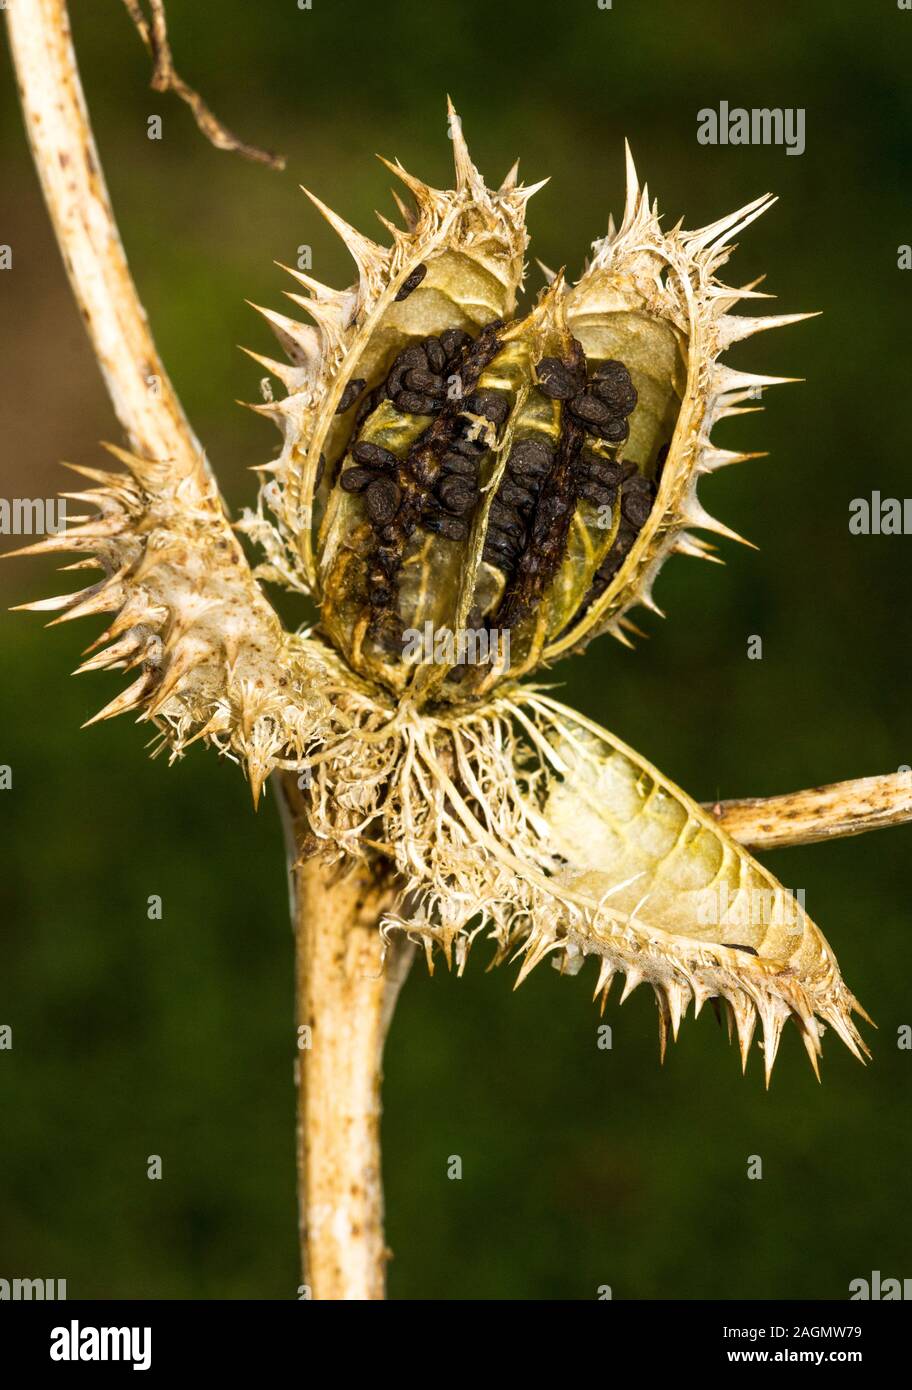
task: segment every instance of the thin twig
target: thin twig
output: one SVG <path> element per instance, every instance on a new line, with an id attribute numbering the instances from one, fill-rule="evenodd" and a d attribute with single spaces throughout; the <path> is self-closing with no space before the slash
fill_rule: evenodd
<path id="1" fill-rule="evenodd" d="M 769 798 L 746 798 L 719 802 L 710 808 L 722 826 L 734 839 L 752 849 L 770 849 L 805 844 L 854 835 L 912 821 L 912 771 L 840 782 Z"/>
<path id="2" fill-rule="evenodd" d="M 261 163 L 280 171 L 285 169 L 285 156 L 267 151 L 243 141 L 232 133 L 215 116 L 199 94 L 186 83 L 175 70 L 168 37 L 164 0 L 148 0 L 151 16 L 151 23 L 146 19 L 140 0 L 122 0 L 153 61 L 152 89 L 161 92 L 172 91 L 190 107 L 199 129 L 216 148 L 238 153 L 247 159 Z"/>

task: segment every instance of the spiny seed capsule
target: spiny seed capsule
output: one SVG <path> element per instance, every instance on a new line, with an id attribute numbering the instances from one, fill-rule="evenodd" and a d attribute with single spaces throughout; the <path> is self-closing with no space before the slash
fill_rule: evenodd
<path id="1" fill-rule="evenodd" d="M 274 544 L 320 607 L 322 631 L 358 674 L 398 695 L 409 689 L 422 702 L 483 699 L 508 672 L 488 662 L 448 683 L 448 671 L 426 671 L 402 661 L 402 632 L 425 627 L 453 630 L 469 616 L 481 629 L 510 629 L 510 678 L 518 678 L 608 631 L 621 638 L 627 609 L 645 600 L 662 560 L 675 548 L 698 555 L 707 549 L 687 528 L 706 524 L 694 494 L 697 475 L 713 465 L 705 440 L 721 401 L 743 399 L 742 378 L 709 356 L 747 333 L 729 307 L 739 296 L 715 279 L 727 237 L 766 202 L 700 232 L 664 231 L 634 177 L 622 221 L 598 242 L 578 283 L 554 277 L 525 316 L 516 315 L 527 250 L 524 220 L 526 195 L 512 176 L 496 191 L 488 189 L 459 143 L 459 188 L 445 193 L 404 175 L 417 206 L 388 249 L 346 233 L 362 275 L 347 292 L 313 291 L 318 331 L 277 324 L 302 384 L 282 417 L 288 428 L 280 469 L 282 493 Z M 321 453 L 328 461 L 321 487 L 315 483 Z"/>

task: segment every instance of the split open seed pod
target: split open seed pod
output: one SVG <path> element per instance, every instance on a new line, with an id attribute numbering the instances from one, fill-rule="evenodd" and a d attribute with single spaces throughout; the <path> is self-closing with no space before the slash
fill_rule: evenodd
<path id="1" fill-rule="evenodd" d="M 604 997 L 615 973 L 655 990 L 663 1045 L 691 1002 L 724 1001 L 745 1058 L 759 1021 L 768 1075 L 785 1019 L 794 1018 L 815 1068 L 824 1023 L 861 1055 L 851 1013 L 860 1012 L 820 931 L 777 880 L 642 756 L 521 678 L 605 633 L 627 642 L 633 606 L 654 608 L 653 581 L 669 554 L 712 555 L 698 531 L 734 534 L 704 511 L 695 493 L 702 474 L 753 455 L 719 449 L 709 437 L 717 420 L 742 412 L 774 378 L 738 372 L 718 360 L 732 343 L 806 315 L 752 317 L 731 311 L 758 291 L 726 286 L 717 278 L 733 237 L 771 205 L 767 196 L 699 231 L 664 230 L 628 155 L 625 215 L 596 244 L 579 280 L 553 274 L 529 312 L 517 311 L 527 245 L 524 216 L 530 194 L 512 170 L 496 191 L 485 187 L 450 109 L 457 187 L 437 191 L 393 164 L 412 201 L 383 247 L 317 203 L 353 254 L 358 280 L 337 292 L 295 270 L 307 294 L 290 296 L 314 323 L 263 310 L 289 356 L 287 363 L 252 354 L 285 385 L 287 396 L 254 407 L 281 426 L 283 444 L 242 527 L 264 550 L 263 564 L 251 572 L 203 461 L 188 475 L 117 450 L 127 474 L 82 470 L 97 486 L 81 495 L 100 515 L 29 550 L 82 552 L 106 574 L 90 588 L 31 606 L 68 617 L 114 614 L 82 669 L 136 669 L 132 684 L 96 717 L 132 710 L 155 725 L 174 758 L 201 739 L 243 764 L 257 800 L 271 770 L 298 776 L 315 842 L 331 857 L 387 855 L 401 878 L 400 910 L 387 919 L 461 966 L 478 933 L 493 937 L 498 959 L 522 955 L 521 978 L 546 955 L 572 975 L 590 954 L 598 959 L 596 993 Z M 256 580 L 278 581 L 317 600 L 320 623 L 310 632 L 285 631 Z"/>

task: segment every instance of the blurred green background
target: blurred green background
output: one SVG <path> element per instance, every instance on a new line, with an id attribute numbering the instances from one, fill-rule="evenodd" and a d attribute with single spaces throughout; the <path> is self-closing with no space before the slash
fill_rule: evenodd
<path id="1" fill-rule="evenodd" d="M 463 0 L 445 5 L 278 0 L 170 1 L 175 62 L 232 129 L 289 156 L 283 176 L 210 149 L 177 99 L 149 92 L 147 59 L 118 0 L 74 0 L 70 9 L 113 203 L 162 354 L 234 506 L 254 497 L 250 466 L 273 456 L 278 436 L 233 401 L 256 398 L 259 372 L 233 345 L 275 349 L 244 297 L 281 308 L 282 262 L 307 242 L 318 278 L 347 284 L 351 264 L 296 185 L 305 183 L 360 227 L 393 210 L 378 150 L 444 187 L 450 178 L 443 96 L 451 91 L 479 167 L 494 181 L 519 153 L 527 181 L 554 176 L 529 207 L 534 254 L 573 273 L 621 201 L 625 134 L 670 224 L 707 222 L 771 188 L 782 201 L 744 236 L 730 273 L 737 284 L 766 271 L 782 310 L 823 309 L 824 317 L 735 349 L 732 364 L 807 380 L 769 395 L 765 414 L 726 423 L 718 439 L 772 455 L 704 482 L 703 500 L 761 550 L 723 545 L 727 569 L 674 560 L 658 585 L 669 622 L 645 618 L 651 637 L 632 654 L 605 640 L 557 671 L 568 699 L 618 733 L 699 798 L 770 793 L 911 764 L 909 537 L 850 537 L 846 519 L 853 496 L 908 494 L 910 273 L 897 269 L 897 246 L 911 241 L 912 17 L 889 0 L 770 2 L 583 0 Z M 298 1286 L 293 1174 L 292 961 L 280 827 L 272 801 L 254 817 L 242 777 L 199 749 L 173 770 L 144 756 L 145 733 L 125 720 L 80 733 L 79 725 L 119 688 L 118 677 L 68 677 L 97 623 L 43 631 L 37 617 L 5 614 L 6 606 L 56 591 L 47 560 L 16 560 L 1 567 L 0 763 L 12 766 L 13 788 L 0 792 L 2 931 L 0 1021 L 13 1027 L 13 1050 L 0 1052 L 0 1276 L 66 1277 L 70 1297 L 291 1298 Z M 910 1053 L 897 1050 L 897 1028 L 910 1021 L 908 867 L 912 828 L 769 856 L 770 867 L 806 899 L 837 951 L 847 980 L 880 1025 L 866 1071 L 828 1033 L 820 1088 L 789 1028 L 769 1094 L 756 1051 L 746 1076 L 708 1009 L 658 1066 L 654 1000 L 643 990 L 607 1009 L 614 1049 L 599 1051 L 589 972 L 572 981 L 543 967 L 514 995 L 510 967 L 486 975 L 483 945 L 460 981 L 417 965 L 400 1001 L 386 1056 L 384 1151 L 393 1298 L 594 1298 L 605 1283 L 617 1298 L 844 1298 L 855 1276 L 912 1274 L 908 1184 Z M 3 496 L 51 496 L 68 482 L 57 460 L 99 464 L 98 439 L 119 437 L 48 229 L 5 63 L 3 71 L 0 241 L 13 246 L 13 270 L 1 274 Z M 726 99 L 733 105 L 806 108 L 807 151 L 698 146 L 696 111 Z M 163 1181 L 146 1179 L 147 1155 L 162 1155 Z M 148 115 L 163 116 L 164 139 L 146 139 Z M 748 1156 L 763 1157 L 763 1181 L 747 1181 Z M 148 895 L 162 895 L 163 920 L 147 920 Z M 450 1154 L 463 1157 L 463 1180 L 447 1180 Z M 747 660 L 750 635 L 763 637 L 763 660 Z"/>

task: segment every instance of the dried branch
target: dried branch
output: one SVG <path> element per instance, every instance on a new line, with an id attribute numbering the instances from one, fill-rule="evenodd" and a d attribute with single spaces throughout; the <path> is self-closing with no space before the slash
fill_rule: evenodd
<path id="1" fill-rule="evenodd" d="M 285 157 L 244 142 L 232 133 L 217 119 L 197 92 L 184 82 L 175 69 L 168 39 L 164 0 L 148 0 L 151 13 L 151 23 L 147 20 L 142 8 L 141 0 L 122 0 L 153 61 L 152 89 L 161 92 L 172 91 L 190 107 L 199 129 L 216 148 L 238 153 L 247 159 L 261 163 L 280 171 L 285 169 Z"/>
<path id="2" fill-rule="evenodd" d="M 380 1133 L 382 1056 L 386 1032 L 416 948 L 399 933 L 388 943 L 378 929 L 379 918 L 395 903 L 396 885 L 389 863 L 358 864 L 346 874 L 302 853 L 311 837 L 304 802 L 294 775 L 274 779 L 286 832 L 296 953 L 296 1013 L 298 1029 L 298 1183 L 301 1265 L 309 1297 L 318 1300 L 375 1300 L 384 1298 L 386 1264 L 389 1256 L 384 1237 Z"/>
<path id="3" fill-rule="evenodd" d="M 175 480 L 198 471 L 207 472 L 204 456 L 158 354 L 126 260 L 89 122 L 73 49 L 66 0 L 19 0 L 6 10 L 11 47 L 29 141 L 72 290 L 87 328 L 115 410 L 136 454 L 171 464 Z"/>
<path id="4" fill-rule="evenodd" d="M 912 772 L 902 772 L 841 782 L 773 797 L 737 799 L 716 803 L 711 809 L 724 828 L 736 840 L 754 850 L 772 849 L 858 835 L 867 831 L 901 824 L 912 820 Z"/>

